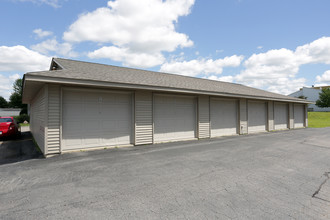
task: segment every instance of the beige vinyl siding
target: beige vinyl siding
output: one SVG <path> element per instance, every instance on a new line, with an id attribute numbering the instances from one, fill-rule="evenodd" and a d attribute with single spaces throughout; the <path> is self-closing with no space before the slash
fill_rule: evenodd
<path id="1" fill-rule="evenodd" d="M 209 96 L 199 96 L 198 99 L 198 138 L 209 138 L 210 136 L 210 121 Z"/>
<path id="2" fill-rule="evenodd" d="M 31 103 L 30 126 L 31 132 L 35 140 L 43 154 L 47 154 L 47 150 L 45 147 L 45 133 L 46 123 L 47 108 L 46 110 L 47 102 L 47 85 L 40 89 L 40 90 L 34 98 Z"/>
<path id="3" fill-rule="evenodd" d="M 48 154 L 60 153 L 60 112 L 61 107 L 60 100 L 60 86 L 56 85 L 49 85 L 48 88 L 48 120 L 47 135 L 47 139 L 46 137 L 47 142 Z"/>
<path id="4" fill-rule="evenodd" d="M 150 144 L 154 143 L 153 142 L 153 134 L 152 101 L 152 92 L 148 92 L 138 91 L 135 94 L 135 145 Z"/>

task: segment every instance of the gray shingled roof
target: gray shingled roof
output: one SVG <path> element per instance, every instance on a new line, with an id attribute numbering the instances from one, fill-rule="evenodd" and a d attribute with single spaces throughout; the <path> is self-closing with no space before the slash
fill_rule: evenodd
<path id="1" fill-rule="evenodd" d="M 109 65 L 70 60 L 59 58 L 53 58 L 54 63 L 59 65 L 62 69 L 50 71 L 35 72 L 27 73 L 26 76 L 43 76 L 47 77 L 82 80 L 87 80 L 103 82 L 108 82 L 124 84 L 128 84 L 159 87 L 167 88 L 184 89 L 205 92 L 220 93 L 247 96 L 252 96 L 256 98 L 267 98 L 289 100 L 301 102 L 303 100 L 283 95 L 274 93 L 238 84 L 204 79 L 171 74 L 143 70 Z"/>

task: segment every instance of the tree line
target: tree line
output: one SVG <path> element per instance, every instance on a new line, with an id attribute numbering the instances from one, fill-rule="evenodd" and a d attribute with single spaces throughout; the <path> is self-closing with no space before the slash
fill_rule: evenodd
<path id="1" fill-rule="evenodd" d="M 0 108 L 18 108 L 22 109 L 21 114 L 27 113 L 27 105 L 22 103 L 23 84 L 23 80 L 21 79 L 17 79 L 13 84 L 13 91 L 9 98 L 9 101 L 7 101 L 4 97 L 0 96 Z"/>

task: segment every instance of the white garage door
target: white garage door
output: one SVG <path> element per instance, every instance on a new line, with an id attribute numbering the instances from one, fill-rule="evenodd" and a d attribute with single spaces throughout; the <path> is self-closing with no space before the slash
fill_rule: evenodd
<path id="1" fill-rule="evenodd" d="M 237 134 L 238 132 L 237 126 L 238 126 L 237 114 L 238 104 L 237 100 L 215 99 L 211 99 L 211 137 L 221 136 L 226 135 L 230 135 Z"/>
<path id="2" fill-rule="evenodd" d="M 184 140 L 191 139 L 195 138 L 196 130 L 196 102 L 194 97 L 190 97 L 169 95 L 154 95 L 154 142 L 156 143 L 169 141 Z"/>
<path id="3" fill-rule="evenodd" d="M 249 101 L 248 104 L 248 133 L 261 132 L 266 131 L 267 127 L 267 111 L 266 104 L 265 102 Z"/>
<path id="4" fill-rule="evenodd" d="M 294 105 L 294 126 L 295 128 L 304 127 L 304 120 L 305 112 L 304 105 Z"/>
<path id="5" fill-rule="evenodd" d="M 283 129 L 287 129 L 288 127 L 288 120 L 289 122 L 288 115 L 288 104 L 284 103 L 275 103 L 274 108 L 274 116 L 275 130 Z"/>
<path id="6" fill-rule="evenodd" d="M 132 95 L 129 93 L 114 93 L 100 92 L 92 90 L 88 91 L 68 90 L 64 90 L 63 95 L 62 144 L 62 150 L 68 150 L 95 147 L 121 145 L 131 144 L 132 124 L 132 110 L 131 99 Z"/>

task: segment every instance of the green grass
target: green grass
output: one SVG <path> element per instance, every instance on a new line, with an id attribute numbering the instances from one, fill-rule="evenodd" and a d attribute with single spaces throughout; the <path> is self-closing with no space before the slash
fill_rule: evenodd
<path id="1" fill-rule="evenodd" d="M 21 127 L 25 126 L 29 126 L 29 122 L 28 124 L 21 123 L 19 124 Z"/>
<path id="2" fill-rule="evenodd" d="M 330 112 L 308 112 L 308 127 L 316 128 L 329 127 L 330 127 Z"/>

